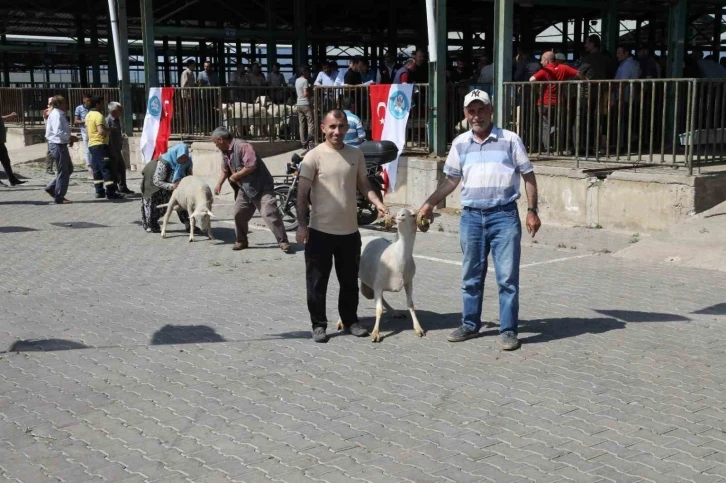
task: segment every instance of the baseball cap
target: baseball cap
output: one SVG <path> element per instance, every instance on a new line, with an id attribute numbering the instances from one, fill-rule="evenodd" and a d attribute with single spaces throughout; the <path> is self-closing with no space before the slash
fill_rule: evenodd
<path id="1" fill-rule="evenodd" d="M 484 90 L 474 89 L 465 96 L 464 101 L 464 107 L 466 107 L 471 103 L 475 101 L 479 101 L 487 105 L 492 104 L 489 96 Z"/>
<path id="2" fill-rule="evenodd" d="M 556 60 L 562 61 L 566 60 L 566 57 L 564 53 L 557 53 L 555 56 Z"/>

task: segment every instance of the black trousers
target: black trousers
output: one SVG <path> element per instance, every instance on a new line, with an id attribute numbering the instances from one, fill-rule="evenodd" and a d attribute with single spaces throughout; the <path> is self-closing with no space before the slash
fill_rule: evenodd
<path id="1" fill-rule="evenodd" d="M 340 286 L 338 306 L 339 315 L 344 325 L 348 326 L 358 321 L 357 310 L 359 301 L 358 288 L 358 272 L 360 260 L 361 244 L 361 237 L 359 232 L 347 235 L 333 235 L 310 229 L 309 236 L 305 251 L 308 307 L 310 313 L 313 329 L 317 327 L 327 328 L 326 305 L 326 297 L 329 278 L 334 263 L 336 273 Z"/>
<path id="2" fill-rule="evenodd" d="M 3 167 L 8 177 L 9 181 L 14 182 L 18 181 L 14 174 L 12 169 L 8 151 L 4 143 L 0 143 L 0 163 Z"/>

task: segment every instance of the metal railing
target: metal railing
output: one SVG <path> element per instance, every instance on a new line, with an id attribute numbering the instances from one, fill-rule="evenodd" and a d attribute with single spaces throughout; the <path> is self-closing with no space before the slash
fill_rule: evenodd
<path id="1" fill-rule="evenodd" d="M 360 118 L 367 135 L 367 139 L 371 139 L 371 110 L 368 86 L 343 86 L 337 87 L 315 86 L 313 93 L 313 113 L 315 130 L 314 135 L 316 142 L 321 142 L 322 136 L 319 127 L 325 113 L 332 109 L 342 109 L 344 98 L 349 98 L 354 106 L 354 113 Z M 429 100 L 428 95 L 428 84 L 414 84 L 409 118 L 406 129 L 406 150 L 423 150 L 428 151 L 429 143 L 429 134 L 430 111 L 428 105 Z"/>
<path id="2" fill-rule="evenodd" d="M 18 114 L 18 118 L 6 124 L 11 125 L 18 125 L 24 128 L 38 128 L 44 125 L 43 113 L 47 107 L 49 98 L 58 95 L 62 95 L 67 99 L 69 107 L 68 117 L 72 118 L 75 107 L 81 104 L 84 95 L 101 96 L 106 104 L 111 101 L 119 101 L 119 89 L 115 88 L 0 88 L 0 112 L 4 115 L 14 111 Z"/>
<path id="3" fill-rule="evenodd" d="M 708 162 L 724 161 L 726 138 L 724 131 L 726 117 L 726 80 L 669 79 L 649 80 L 540 82 L 505 83 L 505 126 L 519 134 L 531 154 L 536 157 L 574 157 L 579 168 L 581 160 L 642 165 L 678 165 L 690 168 Z"/>

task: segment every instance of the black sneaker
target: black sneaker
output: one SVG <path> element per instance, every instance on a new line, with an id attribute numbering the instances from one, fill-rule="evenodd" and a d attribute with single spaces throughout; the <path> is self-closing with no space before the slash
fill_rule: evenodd
<path id="1" fill-rule="evenodd" d="M 52 168 L 48 168 L 47 170 L 46 168 L 46 173 L 53 176 L 54 172 Z"/>
<path id="2" fill-rule="evenodd" d="M 107 199 L 112 200 L 118 200 L 126 198 L 121 194 L 117 193 L 113 193 L 111 194 L 107 194 L 106 197 Z"/>
<path id="3" fill-rule="evenodd" d="M 317 327 L 313 329 L 313 340 L 317 343 L 327 343 L 329 339 L 328 335 L 326 333 L 326 329 L 323 327 Z"/>
<path id="4" fill-rule="evenodd" d="M 95 196 L 96 199 L 102 199 L 106 198 L 106 194 L 104 193 L 96 193 Z"/>
<path id="5" fill-rule="evenodd" d="M 369 335 L 369 331 L 362 326 L 357 322 L 348 326 L 344 326 L 344 332 L 352 335 L 358 337 L 365 337 Z"/>
<path id="6" fill-rule="evenodd" d="M 126 195 L 133 195 L 136 193 L 126 187 L 121 189 L 120 188 L 119 192 Z"/>
<path id="7" fill-rule="evenodd" d="M 479 333 L 478 331 L 472 330 L 467 327 L 462 325 L 451 333 L 446 339 L 450 342 L 459 342 L 478 337 Z"/>

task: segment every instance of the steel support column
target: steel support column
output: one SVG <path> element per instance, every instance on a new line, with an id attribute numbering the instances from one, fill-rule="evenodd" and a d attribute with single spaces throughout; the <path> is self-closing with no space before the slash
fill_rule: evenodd
<path id="1" fill-rule="evenodd" d="M 614 56 L 619 39 L 619 35 L 620 27 L 618 13 L 618 0 L 607 0 L 607 6 L 602 13 L 602 47 L 610 52 Z"/>
<path id="2" fill-rule="evenodd" d="M 2 52 L 3 66 L 3 83 L 6 87 L 10 87 L 10 58 L 7 52 Z M 0 44 L 4 45 L 8 42 L 5 34 L 0 35 Z"/>
<path id="3" fill-rule="evenodd" d="M 144 69 L 145 86 L 147 90 L 152 87 L 158 87 L 159 83 L 157 65 L 157 60 L 154 43 L 153 5 L 152 0 L 141 0 L 141 6 L 142 40 L 143 49 Z"/>
<path id="4" fill-rule="evenodd" d="M 462 27 L 463 54 L 462 59 L 466 65 L 470 65 L 474 61 L 473 56 L 473 29 L 469 23 L 465 23 Z"/>
<path id="5" fill-rule="evenodd" d="M 163 68 L 164 84 L 168 87 L 172 85 L 171 82 L 170 58 L 169 53 L 169 41 L 167 36 L 164 36 L 162 46 Z"/>
<path id="6" fill-rule="evenodd" d="M 129 62 L 128 37 L 127 12 L 127 7 L 126 0 L 117 0 L 117 9 L 118 25 L 120 44 L 119 46 L 121 63 L 121 71 L 123 79 L 119 81 L 120 95 L 120 102 L 124 108 L 122 121 L 124 132 L 129 136 L 133 136 L 133 119 L 131 93 L 131 86 Z"/>
<path id="7" fill-rule="evenodd" d="M 107 24 L 107 30 L 108 34 L 107 41 L 108 63 L 107 61 L 108 71 L 107 73 L 109 86 L 118 86 L 118 73 L 116 65 L 116 61 L 113 38 L 112 29 L 110 18 L 108 18 Z"/>
<path id="8" fill-rule="evenodd" d="M 389 16 L 388 20 L 387 37 L 387 52 L 393 54 L 395 59 L 399 58 L 398 57 L 397 45 L 396 24 L 396 12 L 397 14 L 395 3 L 391 3 L 388 8 Z"/>
<path id="9" fill-rule="evenodd" d="M 267 62 L 268 72 L 272 72 L 272 65 L 277 62 L 277 46 L 275 37 L 271 36 L 267 41 L 266 47 L 267 55 Z M 267 0 L 265 3 L 266 21 L 267 29 L 273 33 L 275 30 L 274 14 L 271 0 Z"/>
<path id="10" fill-rule="evenodd" d="M 432 149 L 437 156 L 444 156 L 447 149 L 446 84 L 447 49 L 448 39 L 446 0 L 436 0 L 435 4 L 436 10 L 436 51 L 437 61 L 433 63 L 431 80 L 434 81 L 429 84 L 433 87 L 431 94 L 432 99 L 431 122 L 433 127 L 431 131 L 433 144 Z"/>
<path id="11" fill-rule="evenodd" d="M 513 50 L 512 48 L 514 0 L 494 0 L 494 77 L 493 102 L 495 111 L 494 116 L 494 122 L 505 128 L 505 97 L 504 82 L 511 81 L 512 75 Z"/>
<path id="12" fill-rule="evenodd" d="M 581 48 L 583 41 L 582 31 L 583 21 L 583 17 L 576 17 L 574 22 L 573 35 L 573 60 L 579 60 L 581 53 Z"/>
<path id="13" fill-rule="evenodd" d="M 295 69 L 299 70 L 302 66 L 307 64 L 308 60 L 308 51 L 306 29 L 306 7 L 305 0 L 294 0 L 294 17 L 295 33 L 294 56 Z"/>
<path id="14" fill-rule="evenodd" d="M 680 78 L 683 73 L 683 65 L 685 53 L 685 41 L 687 28 L 688 8 L 688 0 L 674 0 L 669 7 L 668 32 L 668 41 L 667 60 L 666 77 L 675 78 Z"/>
<path id="15" fill-rule="evenodd" d="M 97 12 L 93 6 L 90 10 L 90 34 L 91 48 L 95 50 L 98 49 L 98 27 L 97 23 L 98 21 Z M 101 83 L 100 60 L 100 56 L 95 54 L 92 58 L 92 82 L 94 87 L 100 87 Z"/>
<path id="16" fill-rule="evenodd" d="M 216 55 L 217 59 L 217 68 L 219 81 L 219 85 L 223 87 L 226 83 L 227 71 L 227 62 L 225 48 L 225 41 L 221 39 L 217 41 L 217 51 Z"/>
<path id="17" fill-rule="evenodd" d="M 79 81 L 83 87 L 88 86 L 88 69 L 86 55 L 80 52 L 78 57 L 79 63 Z M 85 35 L 81 15 L 76 16 L 77 45 L 82 50 L 85 46 Z"/>
<path id="18" fill-rule="evenodd" d="M 180 77 L 181 73 L 185 69 L 184 60 L 185 62 L 183 51 L 182 38 L 178 35 L 175 40 L 176 54 L 176 61 L 177 66 L 176 68 L 178 76 L 177 80 L 180 81 Z"/>

